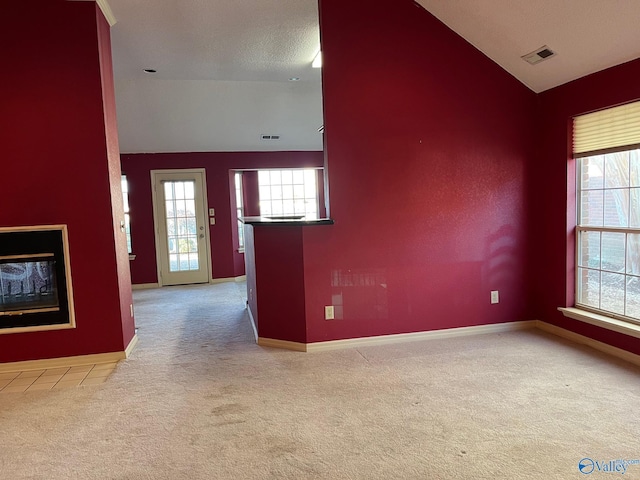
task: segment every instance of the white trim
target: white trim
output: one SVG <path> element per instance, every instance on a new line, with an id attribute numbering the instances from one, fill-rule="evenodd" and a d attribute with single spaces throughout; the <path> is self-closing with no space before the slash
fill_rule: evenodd
<path id="1" fill-rule="evenodd" d="M 0 329 L 0 335 L 7 334 L 35 332 L 51 331 L 60 330 L 72 329 L 76 328 L 75 325 L 71 325 L 69 322 L 64 324 L 46 325 L 42 325 L 23 327 L 9 327 Z"/>
<path id="2" fill-rule="evenodd" d="M 124 353 L 126 358 L 129 358 L 133 350 L 137 344 L 139 339 L 139 337 L 135 333 L 128 345 L 125 349 Z"/>
<path id="3" fill-rule="evenodd" d="M 58 224 L 54 225 L 21 226 L 15 227 L 0 227 L 0 233 L 4 233 L 36 231 L 61 231 L 63 257 L 65 271 L 69 322 L 64 324 L 46 325 L 38 325 L 26 327 L 20 327 L 0 329 L 0 334 L 20 333 L 40 331 L 48 331 L 55 330 L 72 329 L 76 328 L 73 289 L 71 271 L 68 228 L 66 224 Z"/>
<path id="4" fill-rule="evenodd" d="M 359 347 L 402 343 L 414 341 L 448 338 L 463 336 L 505 332 L 535 328 L 537 321 L 520 321 L 504 323 L 464 327 L 409 333 L 356 338 L 321 342 L 314 342 L 309 344 L 258 337 L 258 345 L 308 352 L 317 352 Z"/>
<path id="5" fill-rule="evenodd" d="M 209 284 L 217 284 L 231 282 L 235 282 L 240 283 L 246 280 L 246 275 L 241 275 L 243 276 L 234 277 L 230 277 L 220 278 L 210 279 Z"/>
<path id="6" fill-rule="evenodd" d="M 369 346 L 382 345 L 415 341 L 449 338 L 464 336 L 506 332 L 527 329 L 535 328 L 535 321 L 520 321 L 514 322 L 454 328 L 429 331 L 369 337 L 321 342 L 307 344 L 307 351 L 311 352 L 324 351 L 365 346 Z"/>
<path id="7" fill-rule="evenodd" d="M 558 310 L 562 312 L 564 316 L 609 330 L 613 331 L 637 338 L 640 338 L 640 325 L 607 316 L 576 308 L 570 307 L 569 308 L 559 307 Z"/>
<path id="8" fill-rule="evenodd" d="M 302 352 L 318 352 L 349 348 L 401 343 L 415 341 L 450 338 L 464 336 L 506 332 L 536 328 L 551 334 L 561 337 L 578 344 L 582 344 L 640 367 L 640 356 L 627 351 L 539 320 L 524 321 L 456 328 L 414 333 L 368 337 L 322 342 L 308 343 L 310 344 L 258 337 L 257 343 L 262 346 Z M 248 309 L 252 325 L 255 329 L 250 309 Z"/>
<path id="9" fill-rule="evenodd" d="M 132 284 L 132 290 L 137 290 L 152 289 L 159 288 L 159 284 L 157 283 L 147 283 L 143 284 Z"/>
<path id="10" fill-rule="evenodd" d="M 248 305 L 246 309 L 247 310 L 252 328 L 253 330 L 254 336 L 257 343 L 260 344 L 260 340 L 255 322 L 255 320 L 252 314 L 251 310 Z M 265 339 L 268 340 L 270 339 Z"/>
<path id="11" fill-rule="evenodd" d="M 201 219 L 203 222 L 206 248 L 207 278 L 211 282 L 213 271 L 210 233 L 209 223 L 206 215 L 209 210 L 208 199 L 208 194 L 205 168 L 193 168 L 189 169 L 159 169 L 150 171 L 152 193 L 154 228 L 155 247 L 158 285 L 163 286 L 161 249 L 161 245 L 166 241 L 160 234 L 159 221 L 165 222 L 158 211 L 158 194 L 156 189 L 159 177 L 163 175 L 178 175 L 185 174 L 200 175 L 202 180 L 202 206 L 203 210 Z M 187 284 L 201 283 L 199 282 L 194 282 Z M 169 284 L 171 287 L 175 284 Z"/>
<path id="12" fill-rule="evenodd" d="M 309 344 L 273 339 L 258 337 L 257 342 L 259 346 L 283 349 L 294 351 L 305 352 L 309 351 L 308 348 Z"/>
<path id="13" fill-rule="evenodd" d="M 112 363 L 117 362 L 126 358 L 126 354 L 123 350 L 122 352 L 115 352 L 107 353 L 55 358 L 26 361 L 6 363 L 0 364 L 0 373 L 5 372 L 9 372 L 35 370 L 43 370 L 61 367 L 67 367 L 94 364 L 107 363 Z"/>
<path id="14" fill-rule="evenodd" d="M 0 373 L 7 372 L 38 370 L 43 370 L 55 368 L 108 363 L 114 363 L 128 358 L 137 344 L 139 339 L 136 333 L 133 337 L 124 351 L 98 354 L 94 354 L 66 357 L 5 363 L 0 363 Z"/>
<path id="15" fill-rule="evenodd" d="M 619 348 L 610 345 L 593 339 L 539 320 L 536 323 L 536 327 L 541 330 L 566 339 L 575 343 L 582 344 L 595 349 L 604 353 L 631 363 L 637 366 L 640 366 L 640 356 Z"/>
<path id="16" fill-rule="evenodd" d="M 118 22 L 107 0 L 96 0 L 97 5 L 99 6 L 105 18 L 108 22 L 111 28 Z"/>

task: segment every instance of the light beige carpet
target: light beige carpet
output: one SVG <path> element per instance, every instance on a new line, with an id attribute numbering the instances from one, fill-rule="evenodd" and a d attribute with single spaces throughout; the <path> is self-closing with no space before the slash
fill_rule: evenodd
<path id="1" fill-rule="evenodd" d="M 585 456 L 597 461 L 640 458 L 640 370 L 591 350 L 536 331 L 530 331 L 306 354 L 258 347 L 255 343 L 238 284 L 169 288 L 135 292 L 135 305 L 140 341 L 131 358 L 121 363 L 105 385 L 64 390 L 3 395 L 0 399 L 0 479 L 436 479 L 536 479 L 615 478 L 621 475 L 595 471 L 588 476 L 579 472 L 577 463 Z M 630 465 L 622 478 L 640 478 L 640 465 Z"/>

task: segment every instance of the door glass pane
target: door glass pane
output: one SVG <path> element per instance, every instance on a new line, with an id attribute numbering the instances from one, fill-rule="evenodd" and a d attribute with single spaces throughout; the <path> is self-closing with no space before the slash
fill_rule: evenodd
<path id="1" fill-rule="evenodd" d="M 195 197 L 195 187 L 194 182 L 185 182 L 184 185 L 184 189 L 185 199 L 194 199 Z"/>
<path id="2" fill-rule="evenodd" d="M 179 182 L 173 182 L 174 184 L 175 197 L 179 199 L 184 199 L 184 183 L 186 182 L 177 181 Z"/>
<path id="3" fill-rule="evenodd" d="M 170 200 L 174 198 L 173 191 L 173 184 L 170 182 L 166 182 L 164 186 L 165 194 L 165 198 L 166 200 Z"/>
<path id="4" fill-rule="evenodd" d="M 186 215 L 191 216 L 195 216 L 195 200 L 191 199 L 187 199 L 189 200 L 185 200 L 185 209 Z"/>
<path id="5" fill-rule="evenodd" d="M 198 250 L 198 240 L 196 222 L 194 197 L 195 191 L 195 181 L 165 181 L 164 185 L 166 210 L 166 216 L 165 220 L 167 232 L 167 241 L 169 249 L 169 272 L 191 271 L 200 269 L 197 258 Z"/>

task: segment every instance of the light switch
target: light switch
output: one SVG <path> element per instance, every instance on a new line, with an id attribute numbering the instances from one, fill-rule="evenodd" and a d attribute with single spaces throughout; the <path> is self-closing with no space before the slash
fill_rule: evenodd
<path id="1" fill-rule="evenodd" d="M 213 208 L 209 208 L 209 216 L 215 216 L 215 209 Z"/>
<path id="2" fill-rule="evenodd" d="M 215 219 L 214 217 L 210 217 L 210 225 L 215 225 Z"/>

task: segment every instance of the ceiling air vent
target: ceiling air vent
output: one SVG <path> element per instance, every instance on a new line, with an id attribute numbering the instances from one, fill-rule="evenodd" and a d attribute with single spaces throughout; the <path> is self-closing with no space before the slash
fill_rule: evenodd
<path id="1" fill-rule="evenodd" d="M 263 134 L 262 136 L 261 134 L 261 139 L 266 141 L 273 140 L 280 140 L 280 135 L 267 135 Z"/>
<path id="2" fill-rule="evenodd" d="M 557 54 L 546 46 L 546 45 L 534 51 L 521 57 L 524 60 L 530 64 L 534 65 L 543 61 L 556 55 Z"/>

